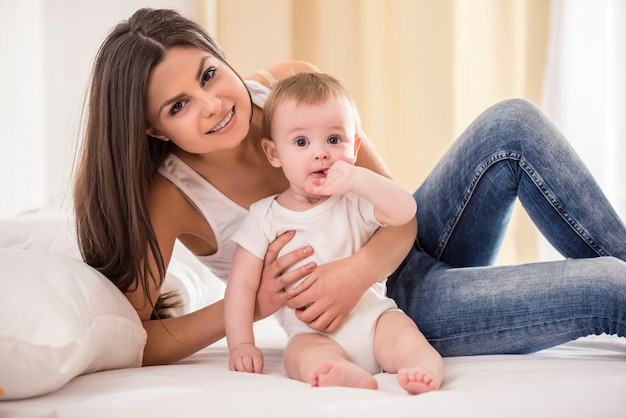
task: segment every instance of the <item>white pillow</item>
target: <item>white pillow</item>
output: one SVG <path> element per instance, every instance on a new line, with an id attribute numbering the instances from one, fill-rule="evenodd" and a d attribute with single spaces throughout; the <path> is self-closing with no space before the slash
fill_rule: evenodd
<path id="1" fill-rule="evenodd" d="M 71 212 L 54 204 L 10 219 L 0 219 L 0 316 L 0 384 L 5 392 L 0 401 L 41 395 L 58 389 L 74 377 L 99 370 L 140 366 L 146 335 L 134 310 L 118 289 L 107 279 L 80 259 Z M 173 313 L 180 315 L 191 312 L 223 298 L 225 285 L 184 246 L 177 241 L 166 275 L 164 290 L 177 290 L 182 297 L 184 305 Z"/>
<path id="2" fill-rule="evenodd" d="M 146 334 L 136 312 L 122 293 L 104 276 L 77 258 L 45 251 L 19 248 L 0 248 L 0 378 L 0 386 L 5 392 L 0 400 L 16 399 L 40 395 L 57 390 L 76 376 L 102 370 L 141 366 Z"/>
<path id="3" fill-rule="evenodd" d="M 70 211 L 54 206 L 50 206 L 26 213 L 10 219 L 0 219 L 0 248 L 17 248 L 32 249 L 73 256 L 80 259 L 80 253 L 77 243 L 74 221 Z"/>
<path id="4" fill-rule="evenodd" d="M 76 239 L 74 220 L 69 209 L 53 205 L 25 213 L 11 219 L 0 219 L 0 248 L 14 248 L 33 249 L 81 258 Z M 172 313 L 177 316 L 194 311 L 223 298 L 226 284 L 218 278 L 185 247 L 177 240 L 167 271 L 163 291 L 178 291 L 184 305 Z M 0 265 L 0 275 L 3 269 Z"/>

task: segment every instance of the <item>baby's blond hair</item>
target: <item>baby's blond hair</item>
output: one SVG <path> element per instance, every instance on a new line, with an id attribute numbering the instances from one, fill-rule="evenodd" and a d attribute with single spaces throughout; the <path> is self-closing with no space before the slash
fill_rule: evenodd
<path id="1" fill-rule="evenodd" d="M 340 99 L 344 99 L 348 100 L 352 107 L 355 118 L 355 125 L 357 133 L 360 129 L 360 117 L 354 101 L 347 89 L 343 86 L 339 80 L 327 74 L 321 73 L 297 73 L 276 83 L 267 100 L 264 106 L 263 119 L 263 137 L 270 139 L 272 138 L 271 133 L 273 116 L 278 105 L 287 99 L 291 99 L 299 103 L 312 105 L 324 103 Z"/>

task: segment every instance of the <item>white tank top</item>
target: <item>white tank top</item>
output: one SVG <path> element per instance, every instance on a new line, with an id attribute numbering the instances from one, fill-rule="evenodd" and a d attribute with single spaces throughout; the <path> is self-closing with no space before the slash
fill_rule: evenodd
<path id="1" fill-rule="evenodd" d="M 196 257 L 218 277 L 223 280 L 227 280 L 236 244 L 231 238 L 241 223 L 248 211 L 231 200 L 203 178 L 178 157 L 171 153 L 159 168 L 158 172 L 178 188 L 195 206 L 203 215 L 213 230 L 217 245 L 217 251 L 211 255 Z M 270 91 L 267 87 L 260 83 L 252 80 L 244 80 L 250 93 L 253 103 L 262 109 Z"/>

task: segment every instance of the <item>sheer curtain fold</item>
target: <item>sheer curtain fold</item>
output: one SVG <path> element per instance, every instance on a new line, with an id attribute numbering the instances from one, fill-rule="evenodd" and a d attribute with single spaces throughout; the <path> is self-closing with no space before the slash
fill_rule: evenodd
<path id="1" fill-rule="evenodd" d="M 40 206 L 45 201 L 45 157 L 46 145 L 44 139 L 45 112 L 40 97 L 44 87 L 43 45 L 41 41 L 43 37 L 42 27 L 43 17 L 39 3 L 32 1 L 22 2 L 0 2 L 0 54 L 2 58 L 0 66 L 0 90 L 2 98 L 0 107 L 0 217 L 16 214 L 26 209 Z"/>
<path id="2" fill-rule="evenodd" d="M 620 0 L 598 0 L 593 2 L 582 0 L 553 0 L 551 6 L 550 37 L 549 50 L 542 95 L 542 107 L 569 140 L 582 157 L 602 187 L 622 218 L 626 220 L 626 166 L 623 162 L 623 157 L 626 153 L 626 88 L 626 26 L 626 3 Z M 541 258 L 547 259 L 560 258 L 544 239 L 540 239 Z"/>

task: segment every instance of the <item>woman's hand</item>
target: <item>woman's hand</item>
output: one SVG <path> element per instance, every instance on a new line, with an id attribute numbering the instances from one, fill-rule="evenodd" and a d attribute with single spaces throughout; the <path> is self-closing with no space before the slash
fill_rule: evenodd
<path id="1" fill-rule="evenodd" d="M 288 297 L 287 306 L 296 309 L 296 317 L 313 329 L 323 332 L 335 332 L 355 308 L 370 285 L 377 280 L 373 277 L 363 281 L 367 272 L 360 268 L 361 264 L 353 256 L 333 262 L 319 266 L 312 271 L 307 278 L 295 287 L 287 292 Z"/>
<path id="2" fill-rule="evenodd" d="M 389 276 L 400 264 L 414 242 L 417 231 L 417 222 L 414 220 L 402 226 L 390 226 L 378 229 L 364 247 L 349 257 L 316 267 L 306 279 L 287 292 L 286 306 L 296 309 L 296 317 L 315 330 L 332 333 L 336 331 L 355 308 L 368 288 L 377 282 Z"/>
<path id="3" fill-rule="evenodd" d="M 311 273 L 316 267 L 316 263 L 312 262 L 307 263 L 292 271 L 287 272 L 283 274 L 284 271 L 296 263 L 310 256 L 314 250 L 310 247 L 305 247 L 288 253 L 278 257 L 280 251 L 294 236 L 294 231 L 288 231 L 278 237 L 269 246 L 265 256 L 263 270 L 257 294 L 254 318 L 256 320 L 262 319 L 274 313 L 288 301 L 290 296 L 285 290 L 285 288 Z"/>

